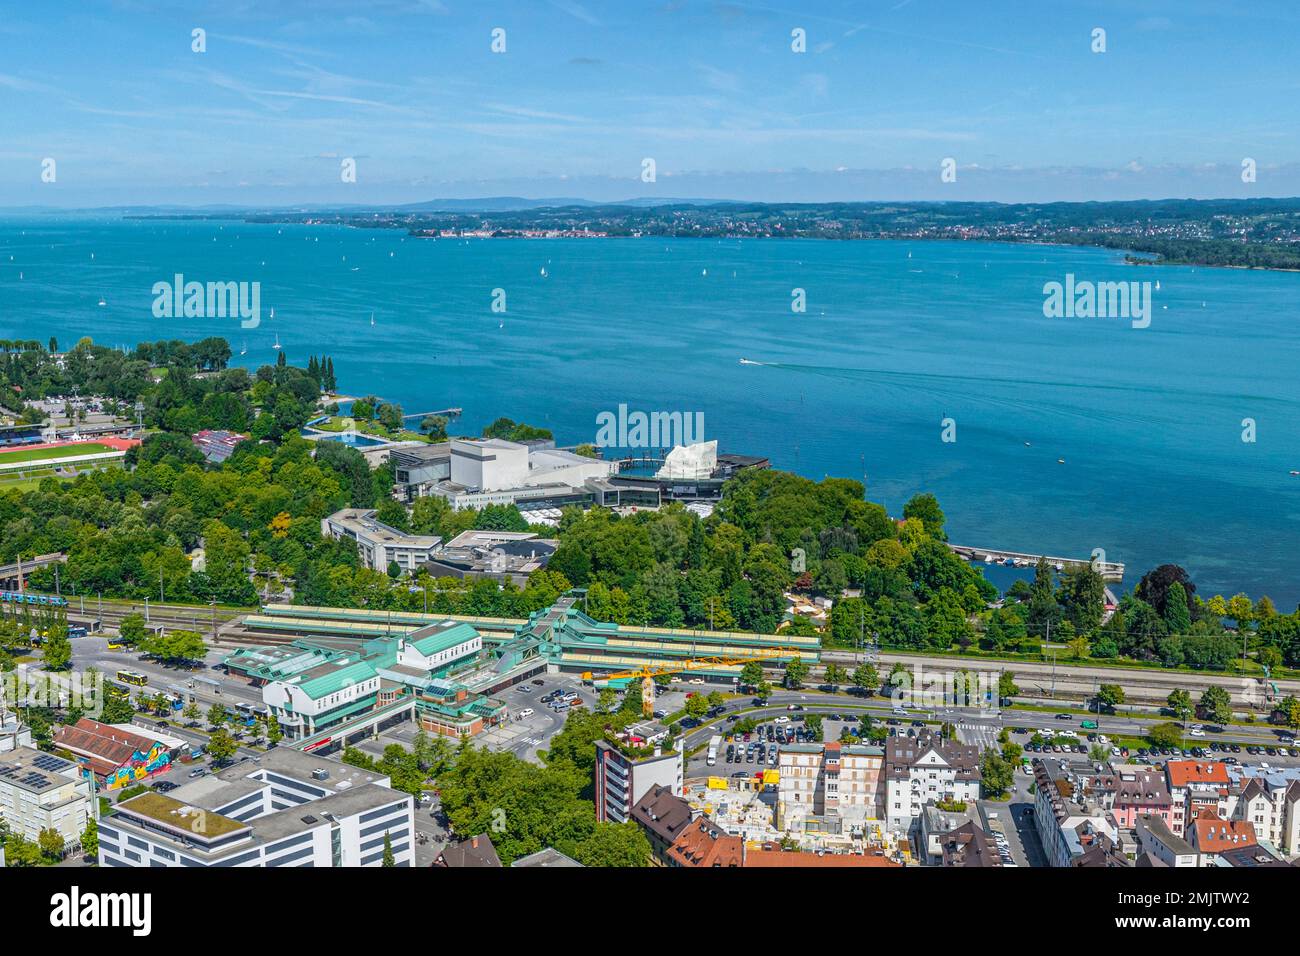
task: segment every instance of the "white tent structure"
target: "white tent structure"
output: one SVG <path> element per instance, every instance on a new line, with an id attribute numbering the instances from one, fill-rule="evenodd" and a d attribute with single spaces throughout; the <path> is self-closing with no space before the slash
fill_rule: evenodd
<path id="1" fill-rule="evenodd" d="M 666 457 L 663 465 L 656 474 L 656 478 L 679 479 L 701 479 L 710 477 L 717 468 L 717 440 L 713 440 L 684 446 L 675 446 Z"/>

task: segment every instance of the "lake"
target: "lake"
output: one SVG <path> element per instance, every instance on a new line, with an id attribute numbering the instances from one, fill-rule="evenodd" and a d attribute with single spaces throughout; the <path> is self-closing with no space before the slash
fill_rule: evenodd
<path id="1" fill-rule="evenodd" d="M 314 355 L 332 355 L 342 391 L 399 401 L 408 412 L 464 407 L 452 431 L 476 432 L 499 415 L 551 428 L 565 445 L 594 439 L 598 414 L 619 410 L 703 412 L 705 434 L 725 451 L 758 455 L 810 477 L 865 477 L 869 496 L 897 514 L 916 491 L 934 491 L 947 514 L 954 543 L 1085 558 L 1095 547 L 1128 566 L 1127 587 L 1155 563 L 1175 562 L 1188 568 L 1201 593 L 1267 593 L 1286 611 L 1300 599 L 1300 476 L 1300 382 L 1296 327 L 1297 275 L 1188 267 L 1136 268 L 1112 250 L 973 242 L 756 240 L 423 240 L 390 230 L 35 216 L 0 220 L 0 337 L 132 345 L 139 340 L 224 335 L 249 368 L 274 362 L 276 336 L 295 365 Z M 234 319 L 155 319 L 152 286 L 179 273 L 188 280 L 260 282 L 261 325 L 244 331 Z M 1159 280 L 1147 329 L 1123 319 L 1045 318 L 1043 286 L 1072 276 L 1091 282 Z M 805 290 L 806 312 L 791 311 L 796 289 Z"/>

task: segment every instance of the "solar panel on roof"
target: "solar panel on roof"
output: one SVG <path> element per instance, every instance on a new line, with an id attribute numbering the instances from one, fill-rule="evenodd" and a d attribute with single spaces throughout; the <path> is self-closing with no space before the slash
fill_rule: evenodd
<path id="1" fill-rule="evenodd" d="M 36 768 L 43 770 L 60 771 L 68 768 L 72 765 L 69 762 L 50 755 L 42 755 L 32 762 Z"/>

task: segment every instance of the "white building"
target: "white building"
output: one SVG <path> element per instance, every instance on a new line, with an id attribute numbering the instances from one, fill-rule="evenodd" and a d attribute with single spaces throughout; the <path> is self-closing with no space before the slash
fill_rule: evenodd
<path id="1" fill-rule="evenodd" d="M 456 510 L 514 503 L 532 503 L 539 507 L 547 503 L 559 506 L 591 500 L 591 492 L 584 490 L 586 480 L 608 477 L 617 470 L 616 462 L 586 457 L 555 448 L 495 439 L 453 439 L 450 444 L 450 480 L 422 487 L 420 492 L 444 497 Z"/>
<path id="2" fill-rule="evenodd" d="M 321 520 L 322 535 L 338 540 L 348 538 L 356 541 L 359 559 L 367 568 L 387 572 L 390 562 L 396 562 L 403 571 L 413 574 L 425 563 L 442 542 L 440 536 L 408 534 L 376 520 L 375 509 L 349 509 L 341 510 Z"/>
<path id="3" fill-rule="evenodd" d="M 76 763 L 26 746 L 20 746 L 0 754 L 0 817 L 12 832 L 35 842 L 42 830 L 51 829 L 58 832 L 68 847 L 78 842 L 91 812 L 89 784 Z"/>
<path id="4" fill-rule="evenodd" d="M 415 845 L 414 802 L 410 795 L 391 789 L 389 777 L 279 747 L 255 761 L 243 762 L 184 786 L 167 795 L 151 791 L 116 805 L 114 814 L 99 823 L 99 864 L 103 866 L 381 867 L 386 838 L 396 866 L 413 866 Z"/>
<path id="5" fill-rule="evenodd" d="M 908 832 L 919 817 L 925 805 L 942 801 L 952 803 L 968 803 L 978 799 L 980 790 L 979 752 L 977 748 L 943 739 L 940 735 L 923 731 L 916 737 L 894 736 L 887 739 L 885 757 L 885 816 L 890 829 L 900 832 Z"/>
<path id="6" fill-rule="evenodd" d="M 1270 843 L 1289 855 L 1300 853 L 1300 768 L 1275 768 L 1268 770 L 1252 766 L 1243 766 L 1229 770 L 1240 787 L 1230 818 L 1251 823 L 1259 839 Z"/>
<path id="7" fill-rule="evenodd" d="M 665 458 L 664 463 L 656 474 L 657 478 L 676 478 L 694 480 L 710 478 L 717 469 L 717 440 L 712 440 L 673 447 Z"/>
<path id="8" fill-rule="evenodd" d="M 622 823 L 632 819 L 632 810 L 655 785 L 665 787 L 678 796 L 684 791 L 684 764 L 683 743 L 680 739 L 674 749 L 666 750 L 656 747 L 652 756 L 630 757 L 604 739 L 596 742 L 597 751 L 594 772 L 596 817 L 598 821 Z"/>

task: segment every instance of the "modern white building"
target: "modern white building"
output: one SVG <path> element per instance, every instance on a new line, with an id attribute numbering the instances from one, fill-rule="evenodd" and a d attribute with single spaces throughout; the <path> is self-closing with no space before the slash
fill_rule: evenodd
<path id="1" fill-rule="evenodd" d="M 321 520 L 322 535 L 339 540 L 346 538 L 356 541 L 359 559 L 368 569 L 387 571 L 391 562 L 395 562 L 406 573 L 413 574 L 441 544 L 440 536 L 408 534 L 376 520 L 376 509 L 360 509 L 350 508 L 341 510 Z"/>
<path id="2" fill-rule="evenodd" d="M 684 791 L 684 764 L 683 741 L 679 739 L 674 749 L 654 748 L 651 756 L 630 756 L 608 741 L 600 740 L 596 742 L 596 759 L 594 772 L 596 820 L 621 823 L 632 819 L 632 810 L 655 785 L 665 787 L 678 796 Z"/>
<path id="3" fill-rule="evenodd" d="M 0 816 L 11 832 L 35 842 L 42 830 L 51 829 L 59 833 L 68 847 L 77 844 L 91 812 L 90 785 L 76 763 L 26 746 L 20 746 L 0 754 Z"/>
<path id="4" fill-rule="evenodd" d="M 414 802 L 410 795 L 392 789 L 386 776 L 304 754 L 288 748 L 277 748 L 255 761 L 247 761 L 187 784 L 167 795 L 151 791 L 121 803 L 99 824 L 100 866 L 381 867 L 386 840 L 396 866 L 413 866 L 415 845 Z"/>
<path id="5" fill-rule="evenodd" d="M 453 439 L 450 443 L 450 480 L 420 487 L 421 493 L 442 496 L 456 509 L 515 503 L 519 504 L 548 502 L 560 506 L 572 499 L 572 503 L 590 502 L 592 494 L 583 487 L 587 480 L 607 477 L 617 470 L 616 462 L 582 456 L 566 450 L 494 439 Z"/>

